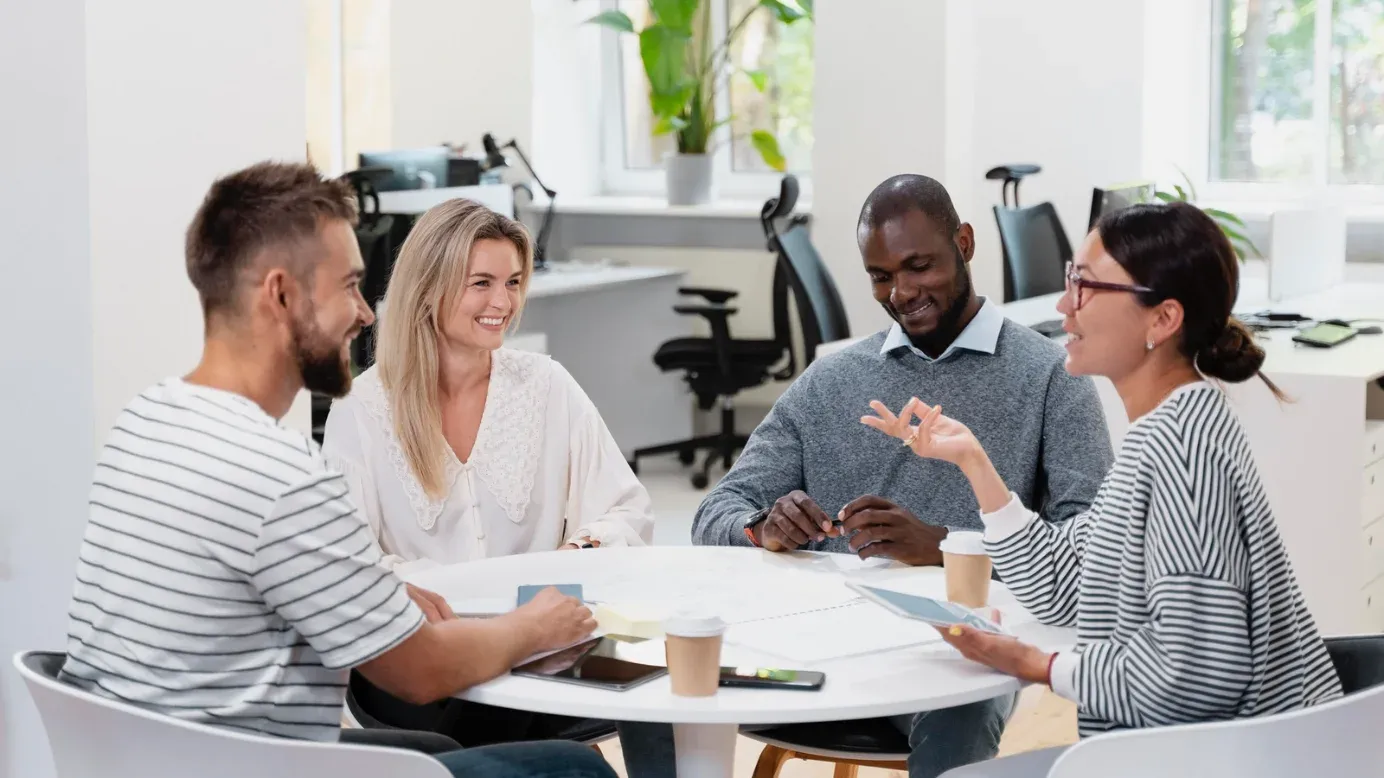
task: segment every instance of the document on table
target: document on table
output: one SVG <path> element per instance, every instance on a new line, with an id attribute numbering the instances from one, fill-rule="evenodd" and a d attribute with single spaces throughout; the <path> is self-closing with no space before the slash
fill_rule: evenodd
<path id="1" fill-rule="evenodd" d="M 732 625 L 725 638 L 728 643 L 802 663 L 815 663 L 940 642 L 942 637 L 933 627 L 916 621 L 901 618 L 866 600 L 858 599 L 844 604 Z"/>

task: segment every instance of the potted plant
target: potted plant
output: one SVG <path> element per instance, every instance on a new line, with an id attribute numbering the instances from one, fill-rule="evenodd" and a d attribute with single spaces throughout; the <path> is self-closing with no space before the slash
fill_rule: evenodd
<path id="1" fill-rule="evenodd" d="M 1258 248 L 1248 236 L 1245 222 L 1236 215 L 1220 209 L 1206 207 L 1201 209 L 1216 222 L 1229 241 L 1238 259 L 1243 262 L 1248 254 L 1258 257 L 1263 257 Z M 1155 197 L 1162 202 L 1185 202 L 1195 205 L 1197 197 L 1196 191 L 1190 179 L 1180 168 L 1179 172 L 1185 185 L 1174 185 L 1172 193 L 1161 189 L 1155 192 Z"/>
<path id="2" fill-rule="evenodd" d="M 714 149 L 716 130 L 730 122 L 732 117 L 716 115 L 716 96 L 732 76 L 743 75 L 762 92 L 767 84 L 763 71 L 733 71 L 730 60 L 731 46 L 755 13 L 772 13 L 779 22 L 793 24 L 812 17 L 812 0 L 796 0 L 796 7 L 779 0 L 761 0 L 732 23 L 724 39 L 712 42 L 709 7 L 701 0 L 648 0 L 650 22 L 637 32 L 629 16 L 618 10 L 607 11 L 588 20 L 625 34 L 638 34 L 641 61 L 650 86 L 649 98 L 656 134 L 675 134 L 677 151 L 666 158 L 667 198 L 672 205 L 701 204 L 712 200 L 712 169 L 710 152 Z M 754 129 L 749 136 L 754 147 L 769 167 L 782 171 L 787 167 L 776 136 L 766 129 Z"/>

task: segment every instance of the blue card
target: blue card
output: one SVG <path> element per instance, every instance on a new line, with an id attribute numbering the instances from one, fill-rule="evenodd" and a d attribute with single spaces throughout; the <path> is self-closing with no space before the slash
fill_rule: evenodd
<path id="1" fill-rule="evenodd" d="M 541 591 L 550 587 L 555 588 L 562 594 L 581 600 L 583 599 L 583 587 L 579 584 L 546 584 L 544 585 L 522 585 L 518 587 L 517 606 L 523 606 Z"/>

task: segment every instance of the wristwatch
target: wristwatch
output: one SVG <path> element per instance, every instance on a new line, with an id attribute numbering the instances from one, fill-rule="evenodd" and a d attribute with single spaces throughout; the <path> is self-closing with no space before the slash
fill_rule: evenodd
<path id="1" fill-rule="evenodd" d="M 752 545 L 756 547 L 761 547 L 755 536 L 755 528 L 768 517 L 772 509 L 772 507 L 759 510 L 749 515 L 746 519 L 743 526 L 743 530 L 746 536 Z"/>

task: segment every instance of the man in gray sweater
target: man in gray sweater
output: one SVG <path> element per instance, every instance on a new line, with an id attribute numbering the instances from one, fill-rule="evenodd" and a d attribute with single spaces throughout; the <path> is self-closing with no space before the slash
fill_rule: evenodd
<path id="1" fill-rule="evenodd" d="M 757 545 L 772 551 L 804 549 L 886 557 L 910 565 L 940 565 L 939 543 L 949 528 L 982 529 L 977 503 L 963 475 L 949 464 L 922 458 L 859 423 L 872 399 L 896 409 L 916 396 L 966 424 L 986 448 L 1007 484 L 1048 521 L 1061 522 L 1087 509 L 1112 461 L 1108 431 L 1093 383 L 1065 372 L 1065 349 L 1028 328 L 1007 320 L 995 303 L 976 296 L 967 266 L 974 253 L 973 227 L 960 221 L 945 187 L 931 177 L 902 174 L 886 180 L 869 195 L 858 221 L 858 241 L 875 298 L 895 322 L 890 328 L 814 363 L 788 388 L 753 435 L 733 468 L 703 501 L 693 523 L 693 542 L 702 545 Z M 992 758 L 1015 700 L 1011 696 L 895 720 L 910 741 L 909 778 L 932 778 L 952 767 Z"/>

